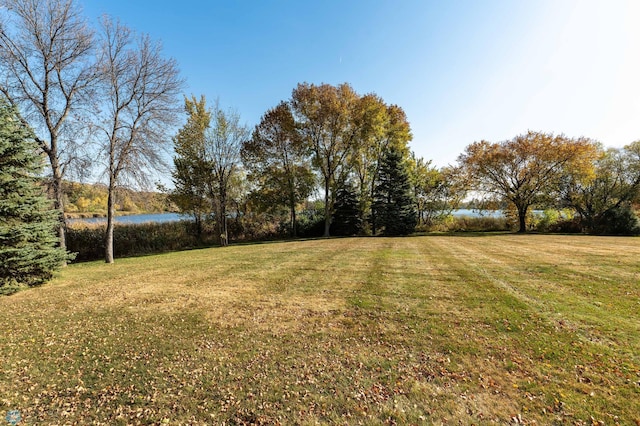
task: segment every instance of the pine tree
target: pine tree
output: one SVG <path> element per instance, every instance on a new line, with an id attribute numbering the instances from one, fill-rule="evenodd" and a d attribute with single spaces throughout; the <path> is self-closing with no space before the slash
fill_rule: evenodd
<path id="1" fill-rule="evenodd" d="M 350 236 L 360 234 L 363 229 L 363 223 L 359 206 L 359 201 L 355 189 L 348 184 L 337 191 L 333 217 L 331 225 L 331 235 L 342 236 Z"/>
<path id="2" fill-rule="evenodd" d="M 407 235 L 413 232 L 417 222 L 415 203 L 411 186 L 409 173 L 403 161 L 403 155 L 397 148 L 391 148 L 382 159 L 379 174 L 375 187 L 373 205 L 377 223 L 382 227 L 384 235 Z"/>
<path id="3" fill-rule="evenodd" d="M 28 286 L 40 285 L 50 279 L 54 271 L 71 258 L 64 250 L 58 247 L 58 239 L 55 231 L 58 224 L 58 211 L 53 209 L 52 204 L 45 196 L 37 175 L 43 166 L 42 160 L 36 152 L 37 148 L 31 131 L 20 118 L 16 110 L 0 99 L 0 294 L 9 294 Z"/>

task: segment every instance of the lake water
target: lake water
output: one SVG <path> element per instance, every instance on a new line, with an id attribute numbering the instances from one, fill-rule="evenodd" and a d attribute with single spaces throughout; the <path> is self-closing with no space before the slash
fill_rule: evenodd
<path id="1" fill-rule="evenodd" d="M 172 222 L 182 220 L 189 220 L 190 216 L 183 215 L 176 213 L 156 213 L 154 214 L 143 214 L 119 216 L 115 216 L 115 222 L 123 224 L 159 223 Z M 107 219 L 106 217 L 99 217 L 97 218 L 91 218 L 69 219 L 68 223 L 106 223 Z"/>
<path id="2" fill-rule="evenodd" d="M 504 213 L 500 210 L 484 210 L 462 209 L 457 209 L 452 212 L 452 215 L 458 217 L 464 216 L 471 217 L 490 217 L 495 218 L 504 216 Z"/>
<path id="3" fill-rule="evenodd" d="M 183 215 L 176 213 L 158 213 L 154 214 L 142 214 L 134 215 L 116 216 L 115 223 L 128 224 L 153 223 L 159 223 L 172 222 L 182 220 L 192 220 L 191 216 L 187 215 Z M 469 209 L 458 209 L 453 211 L 453 216 L 484 217 L 502 217 L 503 215 L 502 211 L 486 210 L 481 211 Z M 100 217 L 98 218 L 92 218 L 70 219 L 67 221 L 70 223 L 106 223 L 106 217 Z"/>
<path id="4" fill-rule="evenodd" d="M 452 212 L 452 215 L 458 217 L 464 216 L 471 217 L 481 217 L 500 218 L 505 216 L 503 210 L 484 210 L 462 209 L 457 209 Z M 544 210 L 534 210 L 529 211 L 535 216 L 542 217 L 544 213 Z"/>

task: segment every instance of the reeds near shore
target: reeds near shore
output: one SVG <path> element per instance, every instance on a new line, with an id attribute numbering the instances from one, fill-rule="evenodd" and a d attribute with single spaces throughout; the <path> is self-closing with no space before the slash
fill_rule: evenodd
<path id="1" fill-rule="evenodd" d="M 193 222 L 187 221 L 179 221 L 175 222 L 132 224 L 116 224 L 114 230 L 114 252 L 116 257 L 127 257 L 144 255 L 188 249 L 213 243 L 213 237 L 207 233 L 198 238 L 195 231 Z M 88 224 L 84 223 L 69 226 L 67 232 L 67 247 L 69 251 L 77 253 L 75 261 L 86 261 L 103 259 L 105 250 L 104 242 L 105 224 Z"/>

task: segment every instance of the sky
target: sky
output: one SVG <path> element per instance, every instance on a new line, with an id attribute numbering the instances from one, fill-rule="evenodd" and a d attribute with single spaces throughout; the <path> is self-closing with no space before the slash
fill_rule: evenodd
<path id="1" fill-rule="evenodd" d="M 325 0 L 321 1 L 247 0 L 79 0 L 88 19 L 95 24 L 101 14 L 108 14 L 137 31 L 163 43 L 165 55 L 176 59 L 185 82 L 185 95 L 205 96 L 210 104 L 218 98 L 222 107 L 235 109 L 246 123 L 253 127 L 267 110 L 286 100 L 299 82 L 335 84 L 347 82 L 360 94 L 377 93 L 388 104 L 397 104 L 405 110 L 413 132 L 412 151 L 439 167 L 453 164 L 468 144 L 481 140 L 500 142 L 531 130 L 595 139 L 606 146 L 619 147 L 640 139 L 640 24 L 640 0 L 390 0 Z"/>

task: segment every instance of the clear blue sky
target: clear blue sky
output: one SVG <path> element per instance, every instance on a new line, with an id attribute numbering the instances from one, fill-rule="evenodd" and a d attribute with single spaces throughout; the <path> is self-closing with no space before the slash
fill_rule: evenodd
<path id="1" fill-rule="evenodd" d="M 502 141 L 530 129 L 593 138 L 609 146 L 622 146 L 640 138 L 640 0 L 534 0 L 431 0 L 285 1 L 199 0 L 79 0 L 87 16 L 95 23 L 100 14 L 109 14 L 135 29 L 163 42 L 167 56 L 175 57 L 187 82 L 184 94 L 205 95 L 211 103 L 218 97 L 222 106 L 235 108 L 249 125 L 255 125 L 265 111 L 288 97 L 299 82 L 340 84 L 348 81 L 360 94 L 375 92 L 387 102 L 399 105 L 407 112 L 414 136 L 411 146 L 415 153 L 441 167 L 454 162 L 467 145 L 477 140 Z"/>

